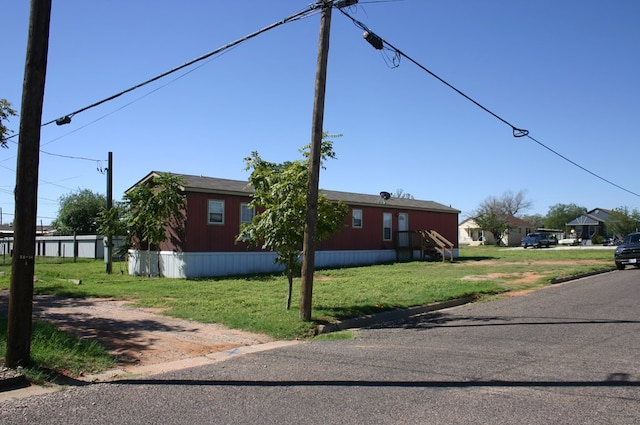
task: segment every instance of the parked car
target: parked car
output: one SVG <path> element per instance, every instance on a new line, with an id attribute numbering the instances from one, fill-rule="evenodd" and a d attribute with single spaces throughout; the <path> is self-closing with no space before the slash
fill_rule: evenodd
<path id="1" fill-rule="evenodd" d="M 617 270 L 623 270 L 628 265 L 633 265 L 636 267 L 640 267 L 640 232 L 635 232 L 627 235 L 625 237 L 621 244 L 616 247 L 615 254 L 615 262 Z"/>
<path id="2" fill-rule="evenodd" d="M 614 236 L 604 240 L 603 242 L 603 246 L 616 246 L 622 244 L 622 239 L 616 235 L 617 236 Z"/>
<path id="3" fill-rule="evenodd" d="M 548 248 L 550 244 L 550 242 L 546 234 L 540 233 L 529 233 L 522 239 L 521 244 L 525 250 L 529 246 L 536 248 L 540 248 L 544 246 Z"/>

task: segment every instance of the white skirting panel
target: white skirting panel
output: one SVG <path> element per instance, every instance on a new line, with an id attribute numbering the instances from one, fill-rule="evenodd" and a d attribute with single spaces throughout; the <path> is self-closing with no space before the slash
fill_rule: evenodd
<path id="1" fill-rule="evenodd" d="M 243 252 L 223 253 L 219 252 L 189 253 L 147 251 L 129 250 L 129 274 L 158 276 L 158 264 L 163 276 L 173 278 L 189 278 L 208 277 L 262 273 L 271 273 L 282 271 L 282 267 L 273 262 L 277 255 L 272 252 Z M 337 267 L 386 263 L 395 261 L 395 250 L 379 250 L 351 251 L 346 250 L 342 251 L 316 251 L 315 268 L 330 267 Z"/>
<path id="2" fill-rule="evenodd" d="M 331 267 L 340 267 L 366 265 L 389 263 L 396 261 L 396 254 L 395 250 L 338 250 L 334 251 L 316 251 L 315 264 L 316 268 Z"/>

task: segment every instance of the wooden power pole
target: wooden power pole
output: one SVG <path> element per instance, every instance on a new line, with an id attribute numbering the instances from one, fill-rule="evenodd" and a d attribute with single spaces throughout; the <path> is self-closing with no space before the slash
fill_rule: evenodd
<path id="1" fill-rule="evenodd" d="M 108 151 L 107 185 L 107 191 L 106 208 L 109 213 L 113 207 L 113 192 L 112 194 L 113 186 L 113 153 Z M 107 247 L 106 270 L 107 275 L 112 273 L 113 253 L 113 234 L 111 234 L 111 226 L 109 226 L 109 233 L 110 234 L 106 235 L 107 240 L 106 249 Z"/>
<path id="2" fill-rule="evenodd" d="M 323 124 L 327 67 L 329 47 L 331 16 L 333 1 L 326 1 L 322 9 L 315 83 L 315 92 L 312 123 L 312 138 L 309 162 L 309 173 L 307 199 L 306 222 L 304 232 L 301 278 L 300 311 L 300 318 L 305 321 L 311 321 L 313 281 L 315 262 L 316 233 L 318 214 L 318 201 L 320 164 L 321 158 L 321 147 L 323 132 Z"/>
<path id="3" fill-rule="evenodd" d="M 7 342 L 5 361 L 7 367 L 27 366 L 30 362 L 30 352 L 32 325 L 32 312 L 37 202 L 40 133 L 45 83 L 47 61 L 51 5 L 51 0 L 31 0 L 31 5 L 20 120 L 15 194 L 14 239 L 8 313 Z"/>

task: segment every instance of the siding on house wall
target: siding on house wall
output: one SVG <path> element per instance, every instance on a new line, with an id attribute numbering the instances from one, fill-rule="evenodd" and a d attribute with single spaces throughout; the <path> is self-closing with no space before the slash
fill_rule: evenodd
<path id="1" fill-rule="evenodd" d="M 518 226 L 513 228 L 509 230 L 506 236 L 508 246 L 516 246 L 520 245 L 522 240 L 526 235 L 526 228 Z"/>
<path id="2" fill-rule="evenodd" d="M 186 181 L 183 189 L 186 196 L 183 229 L 178 232 L 167 230 L 168 240 L 160 245 L 160 252 L 155 251 L 155 260 L 144 257 L 150 254 L 140 250 L 130 251 L 129 265 L 131 273 L 154 273 L 153 268 L 157 268 L 158 260 L 165 276 L 178 277 L 190 277 L 273 271 L 273 252 L 262 251 L 259 247 L 248 248 L 248 243 L 235 243 L 240 228 L 241 216 L 240 206 L 251 201 L 252 190 L 246 182 L 199 176 L 179 175 Z M 371 264 L 396 260 L 396 249 L 400 216 L 408 218 L 408 231 L 435 230 L 454 244 L 454 257 L 457 256 L 458 239 L 457 222 L 460 211 L 435 202 L 409 199 L 389 199 L 373 195 L 322 190 L 321 194 L 334 202 L 343 201 L 350 209 L 344 220 L 344 227 L 336 234 L 316 247 L 316 266 Z M 209 200 L 224 201 L 224 224 L 208 224 Z M 383 225 L 385 217 L 391 219 L 391 240 L 384 240 Z M 361 211 L 362 228 L 354 228 L 352 222 L 354 208 Z M 147 183 L 160 172 L 152 172 L 133 186 Z"/>
<path id="3" fill-rule="evenodd" d="M 319 244 L 318 249 L 325 250 L 367 250 L 394 249 L 398 230 L 398 213 L 408 213 L 409 231 L 422 230 L 436 230 L 458 248 L 457 222 L 458 214 L 400 208 L 383 204 L 379 206 L 372 205 L 350 206 L 342 229 L 335 235 Z M 261 251 L 260 247 L 249 247 L 247 243 L 235 242 L 240 226 L 240 205 L 251 201 L 251 197 L 226 194 L 202 193 L 193 192 L 187 194 L 185 229 L 182 243 L 174 243 L 169 239 L 161 244 L 161 251 L 190 252 L 236 252 Z M 208 224 L 208 200 L 217 200 L 224 201 L 224 225 Z M 390 213 L 392 217 L 392 241 L 383 241 L 383 213 Z M 362 228 L 356 228 L 352 226 L 352 209 L 362 210 Z"/>
<path id="4" fill-rule="evenodd" d="M 350 208 L 344 222 L 344 227 L 336 234 L 330 238 L 320 243 L 319 249 L 326 250 L 355 250 L 378 249 L 394 249 L 393 241 L 383 241 L 383 226 L 382 224 L 383 212 L 389 212 L 384 210 L 365 207 L 356 206 Z M 353 208 L 362 210 L 362 228 L 352 228 L 352 212 Z M 397 222 L 393 225 L 397 228 Z"/>
<path id="5" fill-rule="evenodd" d="M 458 214 L 446 214 L 427 211 L 410 210 L 399 208 L 394 208 L 387 205 L 381 205 L 380 207 L 370 206 L 354 206 L 349 208 L 349 213 L 345 220 L 345 227 L 338 233 L 329 239 L 321 243 L 319 248 L 323 250 L 356 250 L 379 249 L 394 249 L 396 234 L 398 230 L 398 213 L 408 213 L 409 231 L 426 230 L 436 230 L 456 246 L 458 246 L 457 229 Z M 392 229 L 393 241 L 383 241 L 383 213 L 391 213 L 393 221 Z M 353 208 L 363 210 L 362 228 L 353 228 L 351 221 Z"/>
<path id="6" fill-rule="evenodd" d="M 251 201 L 250 197 L 241 197 L 236 195 L 205 193 L 188 193 L 186 202 L 187 216 L 182 246 L 177 246 L 169 241 L 164 242 L 161 246 L 162 251 L 207 252 L 245 252 L 258 250 L 248 248 L 248 243 L 235 243 L 240 227 L 240 205 Z M 224 224 L 208 224 L 208 204 L 209 200 L 217 200 L 224 201 Z"/>

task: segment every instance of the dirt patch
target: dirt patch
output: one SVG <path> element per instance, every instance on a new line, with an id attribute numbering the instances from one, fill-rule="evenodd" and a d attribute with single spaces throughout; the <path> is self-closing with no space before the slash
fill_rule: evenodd
<path id="1" fill-rule="evenodd" d="M 80 338 L 98 341 L 104 347 L 117 359 L 117 367 L 132 372 L 139 366 L 146 366 L 198 357 L 239 347 L 266 343 L 274 340 L 270 336 L 229 329 L 219 324 L 204 324 L 160 315 L 158 309 L 144 309 L 132 307 L 129 302 L 95 298 L 85 299 L 75 299 L 38 295 L 34 299 L 34 318 L 46 321 Z M 8 291 L 0 291 L 0 313 L 6 314 Z"/>
<path id="2" fill-rule="evenodd" d="M 477 281 L 484 280 L 502 280 L 506 279 L 511 284 L 533 283 L 540 279 L 543 275 L 532 272 L 526 272 L 522 273 L 492 273 L 480 275 L 469 275 L 462 278 L 464 280 L 473 280 Z"/>

